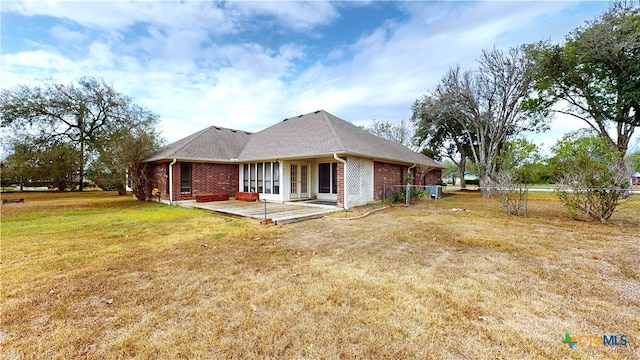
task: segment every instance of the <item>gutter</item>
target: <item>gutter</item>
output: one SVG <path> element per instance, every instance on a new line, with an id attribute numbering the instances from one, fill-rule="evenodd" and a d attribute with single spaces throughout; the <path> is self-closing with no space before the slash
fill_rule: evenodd
<path id="1" fill-rule="evenodd" d="M 169 184 L 169 204 L 172 205 L 173 193 L 173 182 L 172 167 L 177 161 L 178 160 L 174 158 L 172 162 L 169 165 L 169 180 L 168 178 Z"/>
<path id="2" fill-rule="evenodd" d="M 342 159 L 338 157 L 337 153 L 333 154 L 335 160 L 340 161 L 343 165 L 343 208 L 348 211 L 348 207 L 346 206 L 347 200 L 346 202 L 347 192 L 347 180 L 346 171 L 347 161 Z"/>
<path id="3" fill-rule="evenodd" d="M 407 174 L 406 174 L 404 179 L 403 180 L 406 182 L 403 185 L 409 185 L 411 184 L 407 184 L 406 181 L 406 180 L 410 173 L 411 175 L 411 170 L 416 167 L 416 163 L 412 163 L 414 164 L 407 169 Z"/>

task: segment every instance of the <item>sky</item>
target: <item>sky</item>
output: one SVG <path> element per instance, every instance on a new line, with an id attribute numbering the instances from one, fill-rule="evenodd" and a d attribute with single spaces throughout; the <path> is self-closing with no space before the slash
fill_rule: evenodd
<path id="1" fill-rule="evenodd" d="M 561 42 L 569 32 L 604 12 L 609 3 L 600 1 L 419 1 L 402 2 L 354 1 L 339 2 L 257 1 L 10 1 L 0 2 L 1 10 L 0 89 L 10 88 L 19 84 L 36 84 L 47 78 L 66 84 L 85 76 L 102 78 L 117 90 L 160 116 L 160 133 L 169 143 L 212 125 L 256 132 L 286 118 L 322 109 L 357 125 L 367 125 L 373 119 L 394 123 L 411 119 L 411 105 L 433 88 L 449 68 L 458 65 L 463 69 L 474 69 L 482 49 L 502 49 L 543 40 Z M 527 136 L 547 149 L 563 134 L 585 126 L 582 122 L 568 118 L 555 119 L 548 133 Z"/>

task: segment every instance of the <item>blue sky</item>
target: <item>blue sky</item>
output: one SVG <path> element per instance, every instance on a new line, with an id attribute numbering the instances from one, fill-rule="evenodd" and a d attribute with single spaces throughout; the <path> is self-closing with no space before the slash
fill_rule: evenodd
<path id="1" fill-rule="evenodd" d="M 473 68 L 482 49 L 511 47 L 544 39 L 560 42 L 567 33 L 603 12 L 609 3 L 592 1 L 446 1 L 378 2 L 361 1 L 339 2 L 295 2 L 121 1 L 1 1 L 1 88 L 8 88 L 18 84 L 34 84 L 49 77 L 64 83 L 86 76 L 100 77 L 141 105 L 160 115 L 162 134 L 170 143 L 210 125 L 257 131 L 285 118 L 322 109 L 358 125 L 365 125 L 373 119 L 397 122 L 411 118 L 411 104 L 434 87 L 448 68 L 459 64 L 464 69 Z M 553 122 L 552 131 L 534 138 L 548 148 L 562 134 L 584 126 L 580 122 L 563 117 Z"/>

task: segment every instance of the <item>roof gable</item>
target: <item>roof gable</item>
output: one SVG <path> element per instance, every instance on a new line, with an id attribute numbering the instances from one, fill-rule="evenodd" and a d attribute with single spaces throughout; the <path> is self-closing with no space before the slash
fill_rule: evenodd
<path id="1" fill-rule="evenodd" d="M 334 154 L 364 157 L 387 162 L 406 164 L 417 164 L 422 166 L 442 168 L 442 166 L 423 154 L 417 153 L 400 144 L 379 137 L 325 111 L 321 110 L 314 112 L 286 119 L 256 133 L 251 133 L 213 126 L 166 146 L 146 161 L 150 162 L 177 159 L 185 161 L 220 162 L 248 162 L 266 160 L 303 158 L 307 157 L 330 156 Z"/>
<path id="2" fill-rule="evenodd" d="M 442 166 L 426 156 L 412 151 L 401 144 L 381 138 L 325 111 L 322 110 L 286 119 L 252 135 L 239 157 L 240 161 L 251 161 L 263 159 L 276 159 L 297 158 L 324 155 L 330 155 L 335 153 L 359 156 L 388 161 L 410 164 L 414 163 L 426 166 L 442 168 Z"/>
<path id="3" fill-rule="evenodd" d="M 191 161 L 220 162 L 229 162 L 236 161 L 252 133 L 220 127 L 212 126 L 198 132 L 164 147 L 146 161 L 150 162 L 175 159 Z"/>

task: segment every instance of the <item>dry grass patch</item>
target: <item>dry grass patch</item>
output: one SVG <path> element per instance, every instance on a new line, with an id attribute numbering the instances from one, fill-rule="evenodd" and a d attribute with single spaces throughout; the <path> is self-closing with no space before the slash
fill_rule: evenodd
<path id="1" fill-rule="evenodd" d="M 478 194 L 460 192 L 440 200 L 435 210 L 430 202 L 407 208 L 393 207 L 358 220 L 343 221 L 330 217 L 289 225 L 263 228 L 255 221 L 213 215 L 207 212 L 139 202 L 107 194 L 35 197 L 24 204 L 2 205 L 2 353 L 9 358 L 72 358 L 86 351 L 86 358 L 442 358 L 478 359 L 515 358 L 637 358 L 640 333 L 640 251 L 638 203 L 632 203 L 608 224 L 577 223 L 557 208 L 559 216 L 535 213 L 528 219 L 504 215 L 496 204 L 482 200 Z M 565 334 L 627 334 L 628 347 L 568 347 L 560 342 Z M 453 207 L 469 210 L 451 213 Z"/>

